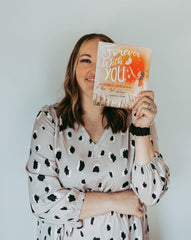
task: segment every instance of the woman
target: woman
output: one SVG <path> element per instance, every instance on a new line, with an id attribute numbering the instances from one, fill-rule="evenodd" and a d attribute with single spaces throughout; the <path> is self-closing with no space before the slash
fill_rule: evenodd
<path id="1" fill-rule="evenodd" d="M 144 87 L 143 81 L 145 74 L 143 71 L 139 71 L 136 77 L 136 75 L 135 75 L 130 65 L 129 68 L 131 72 L 131 73 L 135 80 L 134 84 L 134 88 L 135 102 L 138 100 L 138 93 L 142 91 L 143 91 L 143 85 Z"/>
<path id="2" fill-rule="evenodd" d="M 89 34 L 82 37 L 77 43 L 71 55 L 67 68 L 64 86 L 66 95 L 60 103 L 44 106 L 37 116 L 34 126 L 29 159 L 26 168 L 29 178 L 29 189 L 32 212 L 38 217 L 37 240 L 60 239 L 114 240 L 122 239 L 135 240 L 149 239 L 149 230 L 146 211 L 146 207 L 156 204 L 165 192 L 167 187 L 169 172 L 158 149 L 156 131 L 153 121 L 157 112 L 157 108 L 154 102 L 154 95 L 152 91 L 144 91 L 139 94 L 139 100 L 132 112 L 121 109 L 92 105 L 93 90 L 94 84 L 98 41 L 113 42 L 110 38 L 101 34 Z"/>

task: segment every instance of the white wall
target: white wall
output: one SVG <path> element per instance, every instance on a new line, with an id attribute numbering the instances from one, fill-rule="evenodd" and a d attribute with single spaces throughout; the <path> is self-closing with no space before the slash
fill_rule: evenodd
<path id="1" fill-rule="evenodd" d="M 69 56 L 75 42 L 83 34 L 93 32 L 101 32 L 107 34 L 119 43 L 151 47 L 153 51 L 149 88 L 155 91 L 158 113 L 156 121 L 158 129 L 160 148 L 171 170 L 171 183 L 167 193 L 158 205 L 149 210 L 151 235 L 153 240 L 169 240 L 190 239 L 190 201 L 191 163 L 190 150 L 191 146 L 190 135 L 191 110 L 190 106 L 191 100 L 191 76 L 190 72 L 191 56 L 191 33 L 190 28 L 191 16 L 190 12 L 191 4 L 189 0 L 162 0 L 158 1 L 148 0 L 99 0 L 95 1 L 85 0 L 58 0 L 54 1 L 46 0 L 8 0 L 4 1 L 0 0 L 0 82 L 0 104 L 1 118 L 0 131 L 1 135 L 0 140 L 1 171 L 0 178 L 1 182 L 0 229 L 1 239 L 6 240 L 10 239 L 30 240 L 35 239 L 36 220 L 29 208 L 27 177 L 24 168 L 28 157 L 33 124 L 35 116 L 41 107 L 45 104 L 53 103 L 61 99 L 63 93 L 61 89 Z"/>

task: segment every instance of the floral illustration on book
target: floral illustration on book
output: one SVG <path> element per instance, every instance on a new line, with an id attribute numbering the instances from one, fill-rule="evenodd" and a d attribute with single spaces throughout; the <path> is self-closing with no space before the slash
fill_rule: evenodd
<path id="1" fill-rule="evenodd" d="M 93 104 L 114 107 L 130 109 L 132 108 L 138 99 L 137 94 L 142 91 L 147 89 L 149 75 L 151 56 L 151 48 L 133 46 L 122 44 L 109 43 L 103 42 L 99 42 L 98 49 L 97 61 L 95 78 L 93 98 Z"/>

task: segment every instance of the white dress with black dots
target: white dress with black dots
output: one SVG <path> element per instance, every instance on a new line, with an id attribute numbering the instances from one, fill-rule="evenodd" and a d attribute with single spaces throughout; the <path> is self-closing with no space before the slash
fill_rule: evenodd
<path id="1" fill-rule="evenodd" d="M 61 118 L 57 118 L 55 105 L 45 105 L 37 116 L 34 126 L 31 144 L 30 155 L 26 167 L 28 175 L 30 201 L 32 212 L 38 217 L 37 224 L 37 240 L 63 240 L 67 239 L 76 240 L 149 240 L 149 229 L 146 211 L 146 206 L 151 206 L 158 202 L 166 191 L 169 178 L 169 170 L 167 166 L 164 162 L 162 156 L 158 151 L 155 126 L 152 124 L 151 134 L 152 142 L 156 150 L 155 156 L 151 162 L 142 167 L 135 164 L 134 159 L 134 142 L 133 137 L 129 132 L 113 134 L 110 128 L 105 130 L 99 141 L 95 145 L 82 125 L 77 128 L 77 123 L 75 130 L 71 128 L 63 130 Z M 84 197 L 86 192 L 90 191 L 99 192 L 115 192 L 133 189 L 144 205 L 144 216 L 140 219 L 130 215 L 119 214 L 113 211 L 106 214 L 82 220 L 78 220 Z"/>

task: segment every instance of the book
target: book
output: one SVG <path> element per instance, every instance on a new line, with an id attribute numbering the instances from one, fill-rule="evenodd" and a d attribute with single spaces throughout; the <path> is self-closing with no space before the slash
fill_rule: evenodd
<path id="1" fill-rule="evenodd" d="M 149 74 L 151 58 L 151 54 L 152 50 L 150 48 L 144 47 L 133 46 L 124 44 L 120 44 L 103 42 L 99 42 L 98 47 L 97 60 L 95 78 L 93 96 L 93 104 L 97 105 L 129 109 L 133 108 L 138 99 L 137 94 L 142 91 L 147 89 Z"/>

